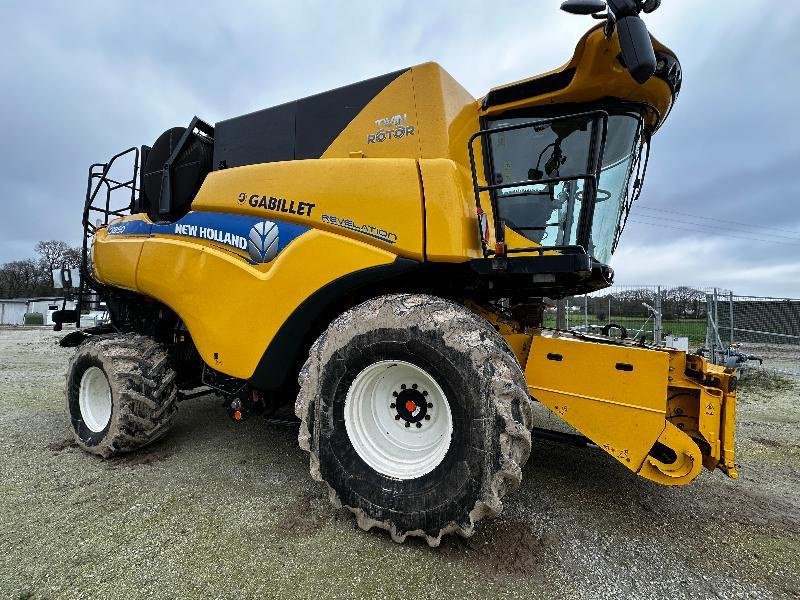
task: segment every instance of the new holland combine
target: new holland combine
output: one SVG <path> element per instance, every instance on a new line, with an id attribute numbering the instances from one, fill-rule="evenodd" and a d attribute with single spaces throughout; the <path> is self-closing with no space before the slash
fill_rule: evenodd
<path id="1" fill-rule="evenodd" d="M 79 446 L 104 458 L 136 449 L 167 434 L 179 401 L 213 391 L 224 398 L 229 413 L 236 421 L 296 401 L 300 446 L 309 453 L 311 476 L 327 485 L 333 505 L 348 507 L 362 528 L 382 527 L 398 542 L 417 534 L 435 546 L 447 532 L 470 535 L 479 519 L 500 513 L 502 497 L 518 486 L 531 448 L 533 402 L 539 402 L 634 473 L 663 485 L 691 483 L 703 466 L 734 476 L 735 373 L 679 350 L 543 327 L 545 310 L 558 299 L 611 286 L 614 272 L 608 265 L 634 200 L 641 192 L 651 138 L 666 120 L 681 88 L 681 68 L 674 53 L 650 36 L 639 13 L 655 10 L 658 0 L 570 0 L 561 8 L 598 18 L 563 68 L 496 88 L 476 100 L 438 65 L 430 62 L 211 125 L 195 117 L 188 126 L 168 130 L 150 147 L 132 148 L 90 169 L 84 213 L 84 259 L 78 296 L 84 309 L 92 296 L 107 303 L 112 324 L 68 333 L 61 344 L 78 347 L 68 370 L 67 407 Z M 133 165 L 130 179 L 110 175 L 127 159 Z M 61 311 L 59 322 L 78 322 L 80 311 Z M 121 209 L 111 198 L 126 195 Z"/>

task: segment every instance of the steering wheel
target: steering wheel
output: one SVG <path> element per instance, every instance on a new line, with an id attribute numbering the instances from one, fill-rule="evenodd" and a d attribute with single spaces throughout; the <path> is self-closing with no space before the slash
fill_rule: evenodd
<path id="1" fill-rule="evenodd" d="M 612 329 L 617 329 L 619 332 L 619 339 L 625 339 L 629 336 L 627 330 L 624 326 L 613 323 L 609 323 L 602 328 L 602 335 L 606 337 L 611 337 L 610 333 Z"/>
<path id="2" fill-rule="evenodd" d="M 596 202 L 602 202 L 608 200 L 612 197 L 612 193 L 606 189 L 598 188 L 597 191 Z M 576 193 L 576 199 L 582 202 L 583 198 L 583 191 L 581 190 Z"/>
<path id="3" fill-rule="evenodd" d="M 598 187 L 597 192 L 596 202 L 602 202 L 608 200 L 612 197 L 612 193 L 609 191 Z"/>

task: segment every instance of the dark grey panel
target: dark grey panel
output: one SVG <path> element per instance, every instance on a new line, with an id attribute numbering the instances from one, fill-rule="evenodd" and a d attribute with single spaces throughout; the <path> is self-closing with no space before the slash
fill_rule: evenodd
<path id="1" fill-rule="evenodd" d="M 214 169 L 219 169 L 223 160 L 228 168 L 252 164 L 292 160 L 295 154 L 295 123 L 297 102 L 292 102 L 219 122 L 215 126 L 214 159 Z"/>
<path id="2" fill-rule="evenodd" d="M 385 87 L 408 69 L 398 71 L 275 107 L 219 122 L 215 126 L 214 169 L 219 169 L 223 160 L 226 167 L 299 159 L 319 158 L 333 141 L 361 110 Z"/>
<path id="3" fill-rule="evenodd" d="M 373 98 L 407 69 L 398 71 L 299 100 L 297 112 L 295 158 L 302 159 L 319 158 L 336 138 Z M 376 118 L 385 116 L 376 114 Z"/>

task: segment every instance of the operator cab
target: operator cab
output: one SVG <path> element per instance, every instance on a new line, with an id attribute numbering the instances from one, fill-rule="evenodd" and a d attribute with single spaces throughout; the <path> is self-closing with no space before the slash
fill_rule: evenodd
<path id="1" fill-rule="evenodd" d="M 642 188 L 652 134 L 665 122 L 681 88 L 681 68 L 675 54 L 650 35 L 639 15 L 658 9 L 659 0 L 567 0 L 561 7 L 570 13 L 593 16 L 602 21 L 581 38 L 570 61 L 557 70 L 494 88 L 481 101 L 480 130 L 471 136 L 468 146 L 483 257 L 472 261 L 473 270 L 492 278 L 492 291 L 509 297 L 544 296 L 555 298 L 599 290 L 613 283 L 613 271 L 608 265 L 632 207 Z"/>
<path id="2" fill-rule="evenodd" d="M 510 253 L 533 244 L 544 247 L 582 246 L 596 262 L 608 264 L 632 188 L 641 187 L 641 180 L 634 175 L 638 169 L 644 145 L 642 113 L 637 109 L 610 106 L 594 110 L 572 110 L 572 114 L 556 116 L 551 113 L 503 115 L 486 120 L 486 178 L 493 188 L 491 193 Z"/>

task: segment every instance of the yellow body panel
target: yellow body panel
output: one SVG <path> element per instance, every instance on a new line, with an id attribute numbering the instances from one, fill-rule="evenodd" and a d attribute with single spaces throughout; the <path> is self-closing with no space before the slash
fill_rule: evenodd
<path id="1" fill-rule="evenodd" d="M 278 329 L 301 302 L 323 286 L 351 272 L 393 262 L 396 256 L 386 251 L 336 234 L 312 230 L 299 237 L 286 247 L 274 261 L 272 268 L 264 272 L 223 250 L 184 240 L 153 236 L 144 242 L 138 272 L 138 290 L 159 300 L 175 311 L 186 325 L 201 356 L 206 364 L 230 376 L 246 379 L 251 376 L 259 360 Z"/>
<path id="2" fill-rule="evenodd" d="M 441 159 L 419 160 L 419 165 L 425 191 L 426 255 L 428 260 L 436 262 L 462 262 L 482 256 L 474 197 L 470 188 L 471 175 L 455 161 Z"/>
<path id="3" fill-rule="evenodd" d="M 663 385 L 668 376 L 669 360 L 666 354 L 625 346 L 597 345 L 545 333 L 534 337 L 525 370 L 531 395 L 572 425 L 631 470 L 638 471 L 655 441 L 664 429 L 666 405 Z M 621 370 L 616 366 L 620 365 L 632 370 Z"/>
<path id="4" fill-rule="evenodd" d="M 501 86 L 500 88 L 510 87 L 526 81 L 537 79 L 571 68 L 576 68 L 574 77 L 567 87 L 530 98 L 491 107 L 484 113 L 490 115 L 515 109 L 552 104 L 592 102 L 604 98 L 612 98 L 625 101 L 647 104 L 656 109 L 657 113 L 648 115 L 648 119 L 652 125 L 659 126 L 666 117 L 674 99 L 667 83 L 657 77 L 653 77 L 643 84 L 638 84 L 617 59 L 621 52 L 618 37 L 614 35 L 607 39 L 601 25 L 591 30 L 580 40 L 571 59 L 562 67 L 535 77 Z M 669 50 L 653 38 L 654 49 L 670 54 Z"/>
<path id="5" fill-rule="evenodd" d="M 543 331 L 529 337 L 530 351 L 522 363 L 531 395 L 628 468 L 642 476 L 665 485 L 682 485 L 691 482 L 705 465 L 710 471 L 718 467 L 732 477 L 737 477 L 734 461 L 735 377 L 720 367 L 710 365 L 701 357 L 674 350 L 645 348 L 580 339 L 567 333 Z M 517 348 L 524 343 L 519 334 L 505 333 L 501 324 L 499 329 L 519 357 Z M 674 460 L 660 460 L 665 450 L 674 453 Z M 656 442 L 662 445 L 661 455 L 656 448 Z"/>
<path id="6" fill-rule="evenodd" d="M 95 236 L 92 249 L 92 264 L 96 278 L 106 284 L 137 292 L 136 273 L 143 243 L 149 236 L 143 235 L 127 236 L 123 238 L 118 237 L 111 239 L 107 228 L 101 228 Z M 141 219 L 141 215 L 130 215 L 118 219 L 108 227 L 114 228 L 115 224 Z"/>
<path id="7" fill-rule="evenodd" d="M 352 154 L 369 158 L 403 158 L 418 157 L 420 153 L 420 136 L 417 113 L 414 100 L 412 69 L 409 69 L 384 88 L 350 123 L 337 137 L 324 153 L 321 158 L 347 158 Z M 377 139 L 370 140 L 370 134 L 374 135 L 384 133 Z M 396 134 L 399 130 L 403 131 L 401 135 Z"/>
<path id="8" fill-rule="evenodd" d="M 423 259 L 423 197 L 417 162 L 412 159 L 318 159 L 260 164 L 216 171 L 209 174 L 191 205 L 193 210 L 247 215 L 305 225 L 354 239 L 411 259 Z M 277 199 L 284 210 L 270 208 L 270 199 Z"/>
<path id="9" fill-rule="evenodd" d="M 349 157 L 378 158 L 420 158 L 424 159 L 449 158 L 467 166 L 467 140 L 479 127 L 478 102 L 438 64 L 431 62 L 412 67 L 388 85 L 354 118 L 325 151 L 322 158 L 345 158 Z"/>
<path id="10" fill-rule="evenodd" d="M 415 102 L 418 114 L 421 145 L 419 158 L 449 158 L 460 163 L 464 168 L 468 167 L 467 143 L 471 135 L 480 128 L 479 113 L 480 102 L 472 97 L 452 76 L 436 63 L 425 63 L 412 69 L 415 91 Z"/>
<path id="11" fill-rule="evenodd" d="M 669 386 L 668 420 L 693 438 L 703 441 L 707 450 L 703 456 L 703 463 L 708 469 L 720 468 L 732 477 L 737 476 L 734 460 L 735 399 L 735 373 L 717 365 L 709 364 L 704 358 L 675 350 L 669 350 L 671 370 Z"/>

